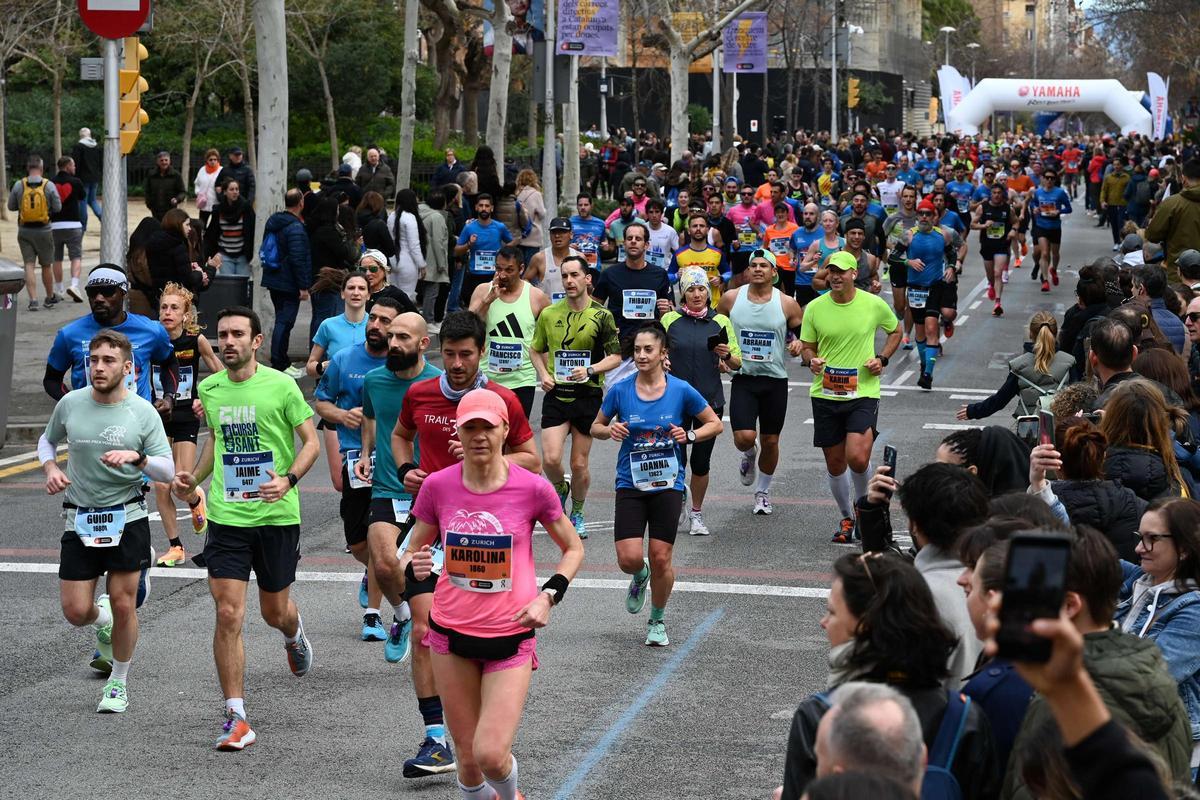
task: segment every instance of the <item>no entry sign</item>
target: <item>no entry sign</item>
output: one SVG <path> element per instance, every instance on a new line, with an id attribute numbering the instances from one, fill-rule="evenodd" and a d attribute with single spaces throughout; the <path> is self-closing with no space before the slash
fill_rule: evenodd
<path id="1" fill-rule="evenodd" d="M 150 10 L 150 0 L 77 0 L 78 6 L 82 21 L 87 28 L 102 38 L 119 39 L 135 34 L 147 20 Z"/>

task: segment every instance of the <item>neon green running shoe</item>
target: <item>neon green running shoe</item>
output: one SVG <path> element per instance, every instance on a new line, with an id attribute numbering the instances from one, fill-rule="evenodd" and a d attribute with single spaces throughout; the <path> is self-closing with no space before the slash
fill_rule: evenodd
<path id="1" fill-rule="evenodd" d="M 650 568 L 648 558 L 644 558 L 644 566 L 645 578 L 640 578 L 635 574 L 631 579 L 628 590 L 626 601 L 627 611 L 632 614 L 638 614 L 644 607 L 646 600 L 646 588 L 650 580 Z"/>
<path id="2" fill-rule="evenodd" d="M 102 698 L 97 708 L 97 713 L 122 713 L 126 711 L 128 704 L 127 690 L 125 681 L 110 679 L 105 685 Z"/>
<path id="3" fill-rule="evenodd" d="M 669 640 L 666 631 L 664 620 L 650 620 L 648 623 L 648 631 L 645 643 L 647 646 L 660 647 L 665 647 L 669 645 Z"/>

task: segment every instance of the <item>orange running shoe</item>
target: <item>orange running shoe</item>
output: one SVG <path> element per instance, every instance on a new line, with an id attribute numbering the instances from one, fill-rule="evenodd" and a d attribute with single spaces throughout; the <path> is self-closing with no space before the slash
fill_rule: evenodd
<path id="1" fill-rule="evenodd" d="M 193 503 L 189 503 L 193 530 L 196 535 L 204 534 L 207 529 L 206 496 L 203 489 L 197 486 L 196 489 L 197 500 Z"/>
<path id="2" fill-rule="evenodd" d="M 223 726 L 223 733 L 217 741 L 215 746 L 217 750 L 226 751 L 241 751 L 256 741 L 256 734 L 250 727 L 245 718 L 228 709 L 225 713 L 226 720 Z"/>
<path id="3" fill-rule="evenodd" d="M 1026 241 L 1022 241 L 1021 246 L 1021 255 L 1024 256 L 1028 254 L 1028 245 Z"/>
<path id="4" fill-rule="evenodd" d="M 157 560 L 156 566 L 161 567 L 172 567 L 182 565 L 186 560 L 186 554 L 183 546 L 173 546 Z"/>

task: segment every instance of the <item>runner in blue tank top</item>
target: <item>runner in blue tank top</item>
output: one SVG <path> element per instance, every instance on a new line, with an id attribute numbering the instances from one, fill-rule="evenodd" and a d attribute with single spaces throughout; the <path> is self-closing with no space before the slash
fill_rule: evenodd
<path id="1" fill-rule="evenodd" d="M 917 227 L 906 233 L 908 280 L 907 299 L 914 322 L 914 332 L 922 368 L 918 385 L 927 390 L 932 388 L 932 373 L 941 349 L 939 341 L 939 325 L 943 295 L 949 295 L 948 283 L 957 280 L 954 268 L 945 264 L 945 248 L 953 239 L 952 232 L 933 225 L 938 211 L 930 200 L 924 199 L 917 207 Z"/>

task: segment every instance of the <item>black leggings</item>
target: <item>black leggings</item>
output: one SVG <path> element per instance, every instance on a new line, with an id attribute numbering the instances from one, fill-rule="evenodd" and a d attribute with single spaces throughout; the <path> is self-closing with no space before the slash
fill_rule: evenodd
<path id="1" fill-rule="evenodd" d="M 689 461 L 689 450 L 692 472 L 693 476 L 707 476 L 710 471 L 711 457 L 716 441 L 716 437 L 683 448 L 682 466 L 687 469 Z M 681 427 L 685 430 L 690 430 L 695 427 L 699 427 L 697 417 L 685 416 Z M 714 410 L 719 420 L 723 415 L 723 407 L 718 406 Z"/>

